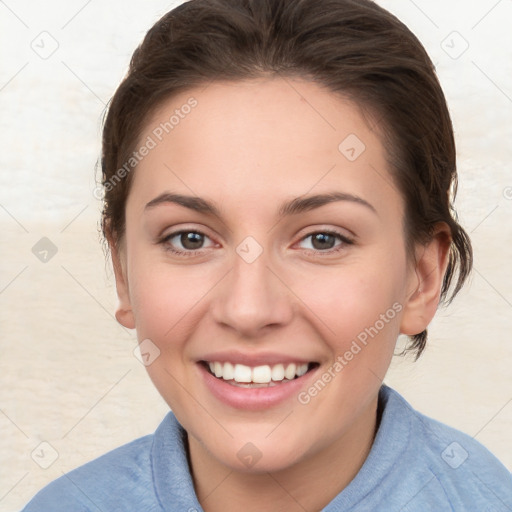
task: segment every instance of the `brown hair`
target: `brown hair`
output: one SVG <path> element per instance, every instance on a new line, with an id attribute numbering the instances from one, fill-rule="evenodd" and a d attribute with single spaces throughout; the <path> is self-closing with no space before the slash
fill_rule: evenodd
<path id="1" fill-rule="evenodd" d="M 444 221 L 450 226 L 452 238 L 448 265 L 441 292 L 441 302 L 449 303 L 460 289 L 472 269 L 472 251 L 469 237 L 458 223 L 452 204 L 457 190 L 456 158 L 452 124 L 444 96 L 431 61 L 422 45 L 409 29 L 394 16 L 370 0 L 190 0 L 164 15 L 150 30 L 132 56 L 128 73 L 112 98 L 104 121 L 102 159 L 102 182 L 105 192 L 102 225 L 103 235 L 117 243 L 123 238 L 125 227 L 125 207 L 133 174 L 126 166 L 149 116 L 163 101 L 180 92 L 213 81 L 239 80 L 271 76 L 298 77 L 314 81 L 332 92 L 350 99 L 379 118 L 380 132 L 388 150 L 389 161 L 395 184 L 405 199 L 404 229 L 409 254 L 415 243 L 428 241 L 437 222 Z M 425 347 L 427 330 L 411 337 L 410 350 L 415 350 L 417 359 Z M 448 292 L 456 273 L 459 273 L 450 297 Z"/>

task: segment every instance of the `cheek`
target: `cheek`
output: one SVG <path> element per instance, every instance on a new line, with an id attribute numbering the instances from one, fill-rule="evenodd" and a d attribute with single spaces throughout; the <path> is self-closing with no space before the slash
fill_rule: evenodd
<path id="1" fill-rule="evenodd" d="M 337 379 L 339 386 L 359 386 L 364 381 L 375 381 L 375 376 L 384 377 L 393 354 L 400 329 L 401 312 L 404 306 L 405 256 L 389 250 L 382 253 L 371 260 L 366 258 L 345 267 L 340 267 L 307 282 L 300 287 L 300 277 L 296 282 L 298 295 L 306 298 L 305 303 L 310 312 L 311 321 L 317 326 L 333 360 L 342 357 L 337 375 L 344 376 Z"/>
<path id="2" fill-rule="evenodd" d="M 307 297 L 304 303 L 311 311 L 315 313 L 329 331 L 341 340 L 354 337 L 366 328 L 372 326 L 384 315 L 389 319 L 398 321 L 397 314 L 398 305 L 393 308 L 393 304 L 401 304 L 403 298 L 401 293 L 400 277 L 391 270 L 373 269 L 366 268 L 361 273 L 353 267 L 334 271 L 320 279 L 310 281 L 307 285 L 301 287 L 297 282 L 297 288 L 301 297 Z"/>
<path id="3" fill-rule="evenodd" d="M 178 361 L 178 352 L 184 350 L 185 342 L 191 335 L 205 313 L 205 309 L 215 285 L 223 277 L 223 269 L 219 267 L 211 268 L 207 271 L 200 265 L 171 265 L 164 251 L 140 247 L 134 244 L 129 270 L 130 298 L 135 317 L 138 340 L 150 339 L 166 354 L 173 354 L 173 360 Z"/>

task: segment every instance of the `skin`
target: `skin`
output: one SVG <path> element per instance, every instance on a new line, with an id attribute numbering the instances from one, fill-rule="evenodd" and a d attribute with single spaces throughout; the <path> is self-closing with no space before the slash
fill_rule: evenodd
<path id="1" fill-rule="evenodd" d="M 215 83 L 180 94 L 162 104 L 142 131 L 141 143 L 193 95 L 198 104 L 137 166 L 126 206 L 126 235 L 120 240 L 110 239 L 119 303 L 116 317 L 123 326 L 136 329 L 139 341 L 150 339 L 162 352 L 147 369 L 152 381 L 187 431 L 191 467 L 197 495 L 206 512 L 319 510 L 330 502 L 356 475 L 370 451 L 377 425 L 377 397 L 399 334 L 416 334 L 425 329 L 437 309 L 450 240 L 448 226 L 440 223 L 429 245 L 416 247 L 416 263 L 407 258 L 403 228 L 404 202 L 393 183 L 377 128 L 369 126 L 357 107 L 313 83 L 297 79 L 267 78 L 233 83 Z M 320 363 L 314 380 L 307 380 L 306 391 L 349 347 L 358 334 L 374 324 L 395 303 L 402 309 L 308 404 L 300 404 L 295 395 L 276 406 L 260 411 L 237 410 L 217 400 L 206 387 L 195 363 L 204 354 L 231 348 L 249 354 L 268 352 L 292 355 Z M 278 205 L 296 197 L 335 191 L 351 194 L 367 201 L 376 210 L 352 201 L 336 201 L 299 214 L 278 218 Z M 168 202 L 148 209 L 145 205 L 165 191 L 201 197 L 217 204 L 222 219 Z M 203 245 L 194 255 L 175 255 L 166 248 L 186 249 L 178 236 L 158 244 L 163 237 L 184 228 L 206 234 Z M 355 161 L 349 161 L 337 148 L 349 134 L 356 134 L 367 148 Z M 248 264 L 235 249 L 249 235 L 264 249 L 256 260 Z M 351 245 L 334 238 L 329 247 L 314 245 L 311 234 L 335 230 L 354 241 Z M 248 469 L 236 455 L 248 441 L 257 447 L 262 458 Z"/>

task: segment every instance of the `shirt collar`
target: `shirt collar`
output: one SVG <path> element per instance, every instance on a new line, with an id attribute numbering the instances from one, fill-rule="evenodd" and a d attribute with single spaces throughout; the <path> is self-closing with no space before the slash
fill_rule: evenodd
<path id="1" fill-rule="evenodd" d="M 164 512 L 200 512 L 202 509 L 196 497 L 188 462 L 186 432 L 178 422 L 174 414 L 169 412 L 155 432 L 151 454 L 151 461 L 155 491 L 159 502 Z"/>
<path id="2" fill-rule="evenodd" d="M 411 435 L 411 418 L 409 404 L 395 391 L 383 383 L 379 392 L 379 406 L 382 411 L 381 421 L 370 452 L 363 465 L 350 484 L 325 507 L 324 512 L 332 512 L 342 510 L 349 510 L 361 503 L 362 497 L 369 495 L 382 485 L 382 481 L 391 471 L 406 451 Z"/>
<path id="3" fill-rule="evenodd" d="M 406 449 L 410 435 L 410 415 L 403 410 L 407 405 L 400 395 L 386 385 L 382 385 L 379 394 L 379 406 L 382 411 L 381 421 L 370 452 L 361 469 L 350 483 L 324 510 L 326 512 L 344 510 L 356 505 L 359 500 L 373 491 L 396 463 Z M 198 512 L 202 511 L 195 492 L 188 462 L 187 451 L 186 432 L 178 422 L 174 414 L 169 412 L 155 432 L 151 454 L 151 460 L 155 492 L 162 508 L 166 512 Z"/>

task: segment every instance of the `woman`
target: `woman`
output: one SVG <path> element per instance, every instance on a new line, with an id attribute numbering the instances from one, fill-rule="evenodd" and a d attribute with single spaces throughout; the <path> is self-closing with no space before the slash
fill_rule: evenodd
<path id="1" fill-rule="evenodd" d="M 42 490 L 24 510 L 223 511 L 363 510 L 396 511 L 512 509 L 512 477 L 496 458 L 474 439 L 415 412 L 399 394 L 382 384 L 400 334 L 408 335 L 418 357 L 426 345 L 427 328 L 441 300 L 450 300 L 462 286 L 472 267 L 471 243 L 452 212 L 457 177 L 452 124 L 432 63 L 414 35 L 392 15 L 368 0 L 192 0 L 174 9 L 155 24 L 133 56 L 130 69 L 111 101 L 104 125 L 102 165 L 105 196 L 102 227 L 111 252 L 119 301 L 116 318 L 125 328 L 136 328 L 143 360 L 155 385 L 172 410 L 156 431 L 69 473 Z"/>

